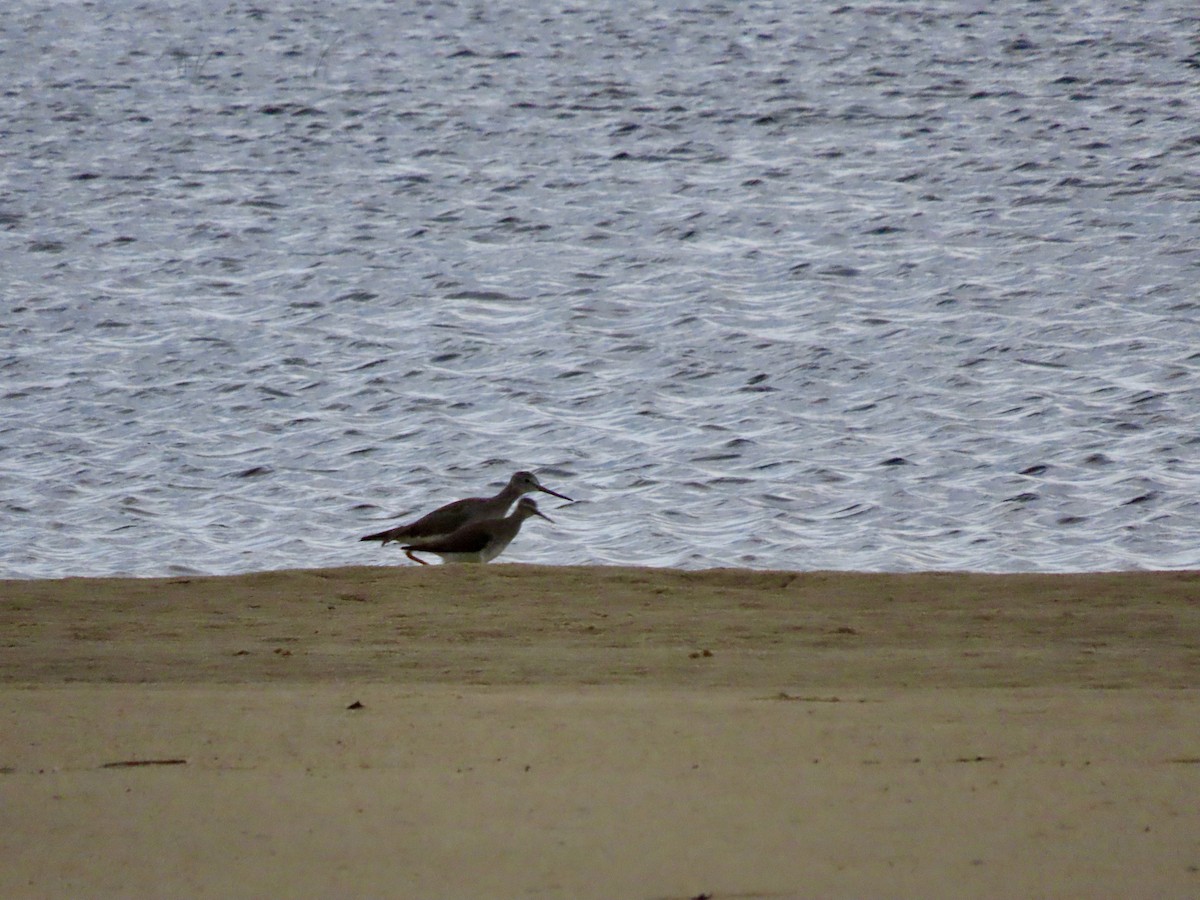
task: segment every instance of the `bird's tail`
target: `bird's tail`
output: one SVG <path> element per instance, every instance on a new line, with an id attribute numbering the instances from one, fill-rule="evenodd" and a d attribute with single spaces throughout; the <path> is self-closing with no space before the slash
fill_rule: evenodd
<path id="1" fill-rule="evenodd" d="M 396 539 L 391 529 L 372 534 L 361 537 L 359 541 L 379 541 L 384 545 L 391 541 Z"/>

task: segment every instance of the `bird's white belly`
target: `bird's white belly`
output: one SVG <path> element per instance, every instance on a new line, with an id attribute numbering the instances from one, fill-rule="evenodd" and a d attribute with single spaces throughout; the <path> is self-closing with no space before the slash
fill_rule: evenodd
<path id="1" fill-rule="evenodd" d="M 482 552 L 475 552 L 473 553 L 438 553 L 444 564 L 479 564 L 486 563 L 488 560 Z M 415 552 L 421 552 L 418 547 Z"/>
<path id="2" fill-rule="evenodd" d="M 483 550 L 466 553 L 445 552 L 436 554 L 442 557 L 444 564 L 481 564 L 489 562 L 502 553 L 512 540 L 508 540 L 492 540 Z"/>

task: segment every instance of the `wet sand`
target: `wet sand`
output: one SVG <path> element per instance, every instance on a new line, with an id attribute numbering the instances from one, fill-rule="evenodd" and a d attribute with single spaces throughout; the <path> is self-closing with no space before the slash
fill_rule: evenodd
<path id="1" fill-rule="evenodd" d="M 1200 573 L 1147 573 L 1057 576 L 883 575 L 493 565 L 483 568 L 383 567 L 265 573 L 227 578 L 0 581 L 0 896 L 435 897 L 1185 897 L 1200 889 Z"/>

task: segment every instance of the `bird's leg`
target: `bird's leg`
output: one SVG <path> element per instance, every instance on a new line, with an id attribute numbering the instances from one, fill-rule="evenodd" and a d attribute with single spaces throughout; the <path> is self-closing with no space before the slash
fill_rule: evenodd
<path id="1" fill-rule="evenodd" d="M 405 553 L 408 558 L 422 565 L 429 565 L 429 563 L 413 555 L 412 550 L 405 550 Z"/>

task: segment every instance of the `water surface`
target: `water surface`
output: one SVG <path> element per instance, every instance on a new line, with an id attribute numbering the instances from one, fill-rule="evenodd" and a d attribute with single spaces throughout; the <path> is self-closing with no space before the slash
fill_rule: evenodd
<path id="1" fill-rule="evenodd" d="M 508 9 L 454 2 L 309 4 L 158 3 L 110 8 L 17 0 L 0 23 L 0 260 L 0 567 L 6 576 L 203 573 L 404 560 L 356 537 L 459 496 L 489 493 L 521 467 L 580 502 L 528 523 L 504 560 L 751 568 L 1015 571 L 1198 567 L 1200 507 L 1200 15 L 1190 3 L 1027 4 L 1009 10 L 968 3 L 523 3 Z"/>

